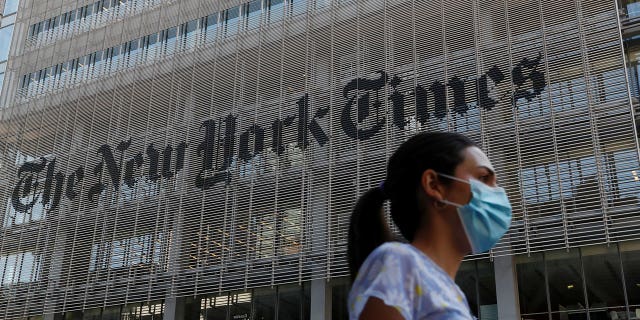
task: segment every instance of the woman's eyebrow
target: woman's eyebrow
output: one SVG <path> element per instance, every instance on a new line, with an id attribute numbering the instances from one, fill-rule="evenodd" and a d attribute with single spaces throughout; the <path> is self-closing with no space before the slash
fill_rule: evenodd
<path id="1" fill-rule="evenodd" d="M 493 169 L 483 165 L 479 165 L 481 166 L 478 166 L 478 168 L 487 170 L 488 171 L 490 175 L 495 176 L 495 173 Z"/>

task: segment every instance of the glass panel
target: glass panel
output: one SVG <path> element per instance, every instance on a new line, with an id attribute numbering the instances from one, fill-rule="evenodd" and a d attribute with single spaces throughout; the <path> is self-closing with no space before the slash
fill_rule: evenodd
<path id="1" fill-rule="evenodd" d="M 15 23 L 17 15 L 10 15 L 12 16 L 3 17 L 1 23 L 0 27 L 4 27 Z"/>
<path id="2" fill-rule="evenodd" d="M 273 22 L 282 20 L 284 16 L 284 0 L 269 0 L 269 20 Z"/>
<path id="3" fill-rule="evenodd" d="M 4 61 L 8 59 L 9 51 L 11 43 L 12 36 L 14 28 L 14 24 L 10 26 L 6 27 L 0 29 L 0 61 Z"/>
<path id="4" fill-rule="evenodd" d="M 278 320 L 293 320 L 302 319 L 302 303 L 301 299 L 302 293 L 302 287 L 295 285 L 290 286 L 280 286 L 278 295 L 279 297 Z"/>
<path id="5" fill-rule="evenodd" d="M 239 20 L 240 12 L 240 6 L 237 6 L 226 10 L 225 13 L 226 20 L 225 21 L 225 27 L 226 35 L 231 36 L 231 35 L 235 35 L 238 31 Z"/>
<path id="6" fill-rule="evenodd" d="M 67 320 L 82 320 L 83 316 L 83 312 L 81 311 L 68 311 L 70 312 L 65 312 L 64 319 Z"/>
<path id="7" fill-rule="evenodd" d="M 103 310 L 102 315 L 102 320 L 120 320 L 120 316 L 121 310 L 120 306 L 115 306 L 113 307 L 108 307 Z"/>
<path id="8" fill-rule="evenodd" d="M 102 75 L 104 66 L 104 51 L 99 51 L 95 53 L 94 63 L 93 61 L 94 67 L 94 76 L 98 77 Z"/>
<path id="9" fill-rule="evenodd" d="M 624 320 L 628 319 L 626 310 L 625 306 L 620 308 L 616 308 L 605 310 L 590 310 L 589 315 L 591 320 L 610 320 L 608 319 Z"/>
<path id="10" fill-rule="evenodd" d="M 627 13 L 629 17 L 630 18 L 634 18 L 640 16 L 640 2 L 630 1 L 628 1 L 628 3 L 626 6 Z"/>
<path id="11" fill-rule="evenodd" d="M 0 94 L 2 93 L 2 89 L 5 75 L 5 73 L 0 73 Z"/>
<path id="12" fill-rule="evenodd" d="M 231 301 L 230 302 L 230 319 L 249 319 L 251 312 L 251 292 L 239 292 L 237 293 L 232 293 L 230 296 Z"/>
<path id="13" fill-rule="evenodd" d="M 207 42 L 211 42 L 215 40 L 217 30 L 218 16 L 218 12 L 213 14 L 206 17 L 206 28 L 205 26 L 206 32 L 205 37 Z"/>
<path id="14" fill-rule="evenodd" d="M 549 318 L 549 314 L 547 313 L 542 313 L 540 314 L 525 314 L 521 315 L 521 319 L 524 320 L 548 320 Z"/>
<path id="15" fill-rule="evenodd" d="M 283 255 L 298 254 L 301 250 L 301 240 L 300 240 L 302 224 L 302 210 L 299 208 L 293 209 L 286 210 L 278 216 L 278 224 L 276 229 L 279 231 L 279 246 L 280 254 Z"/>
<path id="16" fill-rule="evenodd" d="M 166 54 L 169 55 L 173 54 L 175 49 L 175 45 L 177 33 L 177 29 L 178 28 L 175 27 L 165 30 L 165 43 L 164 45 Z"/>
<path id="17" fill-rule="evenodd" d="M 17 10 L 19 6 L 19 0 L 6 0 L 3 12 L 3 16 L 4 16 L 17 12 Z"/>
<path id="18" fill-rule="evenodd" d="M 629 304 L 637 306 L 637 309 L 640 309 L 640 242 L 636 241 L 631 242 L 624 242 L 619 244 L 622 258 L 624 274 Z M 632 314 L 636 308 L 631 308 Z"/>
<path id="19" fill-rule="evenodd" d="M 294 16 L 306 13 L 307 9 L 307 2 L 310 0 L 289 0 L 288 5 L 289 5 L 289 9 L 290 14 Z"/>
<path id="20" fill-rule="evenodd" d="M 120 53 L 120 46 L 116 46 L 112 48 L 111 49 L 111 55 L 110 72 L 114 72 L 118 70 L 119 69 Z"/>
<path id="21" fill-rule="evenodd" d="M 603 308 L 621 306 L 625 305 L 624 293 L 622 283 L 622 278 L 620 270 L 620 263 L 616 246 L 611 246 L 601 245 L 586 247 L 581 249 L 589 304 L 589 309 L 598 308 Z"/>
<path id="22" fill-rule="evenodd" d="M 569 312 L 563 312 L 551 313 L 552 317 L 550 317 L 554 320 L 587 320 L 587 315 L 585 311 L 571 311 Z"/>
<path id="23" fill-rule="evenodd" d="M 552 311 L 559 311 L 579 309 L 585 309 L 584 291 L 581 268 L 578 250 L 574 250 L 567 252 L 563 250 L 556 250 L 545 254 L 547 266 L 549 291 L 551 304 L 550 306 Z M 529 284 L 536 283 L 530 280 Z"/>
<path id="24" fill-rule="evenodd" d="M 248 11 L 244 14 L 247 18 L 247 29 L 254 29 L 259 27 L 262 7 L 262 0 L 253 0 L 247 4 L 244 9 Z"/>
<path id="25" fill-rule="evenodd" d="M 201 316 L 201 320 L 227 320 L 227 310 L 229 302 L 229 295 L 223 295 L 221 296 L 210 296 L 206 297 L 201 300 L 200 310 Z"/>
<path id="26" fill-rule="evenodd" d="M 183 38 L 184 43 L 183 46 L 187 49 L 195 47 L 196 43 L 196 33 L 198 30 L 198 20 L 193 20 L 186 23 L 184 28 L 185 35 L 183 35 L 184 40 Z"/>
<path id="27" fill-rule="evenodd" d="M 158 35 L 156 32 L 155 34 L 149 35 L 147 39 L 147 45 L 148 49 L 146 55 L 148 55 L 148 59 L 151 60 L 155 59 L 156 54 L 158 45 Z"/>
<path id="28" fill-rule="evenodd" d="M 83 312 L 82 319 L 85 320 L 101 320 L 101 309 L 99 308 L 95 308 L 97 309 L 93 309 L 85 310 Z"/>
<path id="29" fill-rule="evenodd" d="M 547 297 L 545 285 L 544 262 L 542 253 L 537 253 L 530 256 L 519 256 L 515 257 L 518 285 L 520 308 L 522 314 L 541 313 L 545 313 L 548 311 L 547 302 Z"/>
<path id="30" fill-rule="evenodd" d="M 325 7 L 329 7 L 331 3 L 331 0 L 315 0 L 315 5 L 316 9 L 324 8 Z"/>
<path id="31" fill-rule="evenodd" d="M 265 288 L 263 289 L 256 289 L 254 292 L 254 315 L 253 319 L 267 320 L 271 320 L 275 319 L 275 304 L 276 294 L 275 289 Z"/>
<path id="32" fill-rule="evenodd" d="M 331 319 L 349 319 L 347 304 L 350 287 L 349 278 L 339 278 L 337 279 L 332 279 L 330 283 L 332 292 L 332 315 Z"/>
<path id="33" fill-rule="evenodd" d="M 475 261 L 463 261 L 456 275 L 455 281 L 463 292 L 468 300 L 469 306 L 474 316 L 478 315 L 478 301 L 477 285 L 476 268 Z"/>
<path id="34" fill-rule="evenodd" d="M 128 64 L 129 67 L 135 66 L 137 64 L 139 51 L 139 43 L 140 39 L 136 39 L 131 41 L 130 40 L 128 47 L 129 51 Z"/>
<path id="35" fill-rule="evenodd" d="M 492 262 L 488 260 L 477 260 L 476 262 L 477 266 L 478 292 L 480 300 L 479 303 L 480 320 L 498 320 L 497 308 L 496 287 L 494 266 Z"/>
<path id="36" fill-rule="evenodd" d="M 145 303 L 141 306 L 140 315 L 140 320 L 163 320 L 164 304 L 162 301 L 152 301 Z"/>

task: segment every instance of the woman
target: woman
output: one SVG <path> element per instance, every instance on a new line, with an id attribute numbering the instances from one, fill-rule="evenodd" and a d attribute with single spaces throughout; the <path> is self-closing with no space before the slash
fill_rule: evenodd
<path id="1" fill-rule="evenodd" d="M 495 172 L 487 156 L 466 137 L 455 133 L 420 133 L 402 144 L 389 160 L 386 180 L 377 188 L 371 189 L 361 196 L 354 209 L 349 230 L 348 256 L 352 278 L 356 275 L 349 297 L 349 319 L 473 319 L 464 294 L 453 281 L 464 255 L 488 251 L 508 229 L 511 221 L 511 208 L 504 189 L 497 187 Z M 392 220 L 408 243 L 389 242 L 392 237 L 384 219 L 382 207 L 385 200 L 389 200 Z"/>

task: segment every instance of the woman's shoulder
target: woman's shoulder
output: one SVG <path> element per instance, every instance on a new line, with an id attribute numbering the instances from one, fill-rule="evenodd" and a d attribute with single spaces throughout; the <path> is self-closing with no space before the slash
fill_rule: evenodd
<path id="1" fill-rule="evenodd" d="M 421 263 L 420 258 L 415 251 L 411 244 L 398 242 L 386 242 L 372 251 L 363 264 L 364 269 L 376 268 L 374 267 L 383 265 L 389 268 L 400 268 L 404 269 L 406 267 L 412 266 L 416 263 Z M 376 273 L 379 270 L 375 270 Z"/>
<path id="2" fill-rule="evenodd" d="M 412 245 L 408 243 L 397 242 L 386 242 L 376 248 L 369 256 L 372 260 L 389 259 L 397 260 L 397 259 L 417 261 L 421 258 L 417 253 L 416 249 Z"/>

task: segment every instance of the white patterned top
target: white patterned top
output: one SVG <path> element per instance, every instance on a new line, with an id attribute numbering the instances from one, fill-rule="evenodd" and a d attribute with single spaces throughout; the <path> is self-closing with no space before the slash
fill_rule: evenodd
<path id="1" fill-rule="evenodd" d="M 369 298 L 374 297 L 381 299 L 386 305 L 395 307 L 406 320 L 416 320 L 420 319 L 433 320 L 448 319 L 461 320 L 475 319 L 471 314 L 464 294 L 450 276 L 427 256 L 412 245 L 396 242 L 387 242 L 375 249 L 367 258 L 361 267 L 351 289 L 349 296 L 349 315 L 351 320 L 357 320 Z"/>

